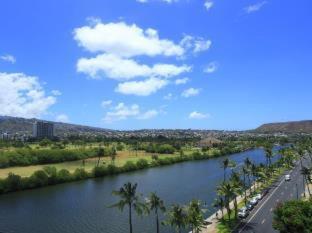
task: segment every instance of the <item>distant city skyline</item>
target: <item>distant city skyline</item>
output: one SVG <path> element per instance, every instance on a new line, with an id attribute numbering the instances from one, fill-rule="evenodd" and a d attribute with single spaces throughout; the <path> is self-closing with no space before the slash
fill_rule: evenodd
<path id="1" fill-rule="evenodd" d="M 312 100 L 311 88 L 312 35 L 311 26 L 312 16 L 310 12 L 312 1 L 300 0 L 295 3 L 288 4 L 280 0 L 259 1 L 255 0 L 232 1 L 212 0 L 125 0 L 103 1 L 98 0 L 84 1 L 42 1 L 36 0 L 30 3 L 13 0 L 0 3 L 0 109 L 0 115 L 34 118 L 114 129 L 124 129 L 161 128 L 243 130 L 256 128 L 263 123 L 312 119 L 312 111 L 309 107 Z"/>

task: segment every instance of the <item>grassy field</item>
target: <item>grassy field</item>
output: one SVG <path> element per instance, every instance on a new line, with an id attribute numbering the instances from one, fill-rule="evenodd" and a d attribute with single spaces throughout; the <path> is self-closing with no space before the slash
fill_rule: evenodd
<path id="1" fill-rule="evenodd" d="M 39 170 L 46 166 L 54 166 L 58 169 L 62 169 L 64 168 L 72 172 L 77 168 L 84 168 L 88 171 L 91 171 L 95 166 L 97 164 L 98 158 L 90 158 L 85 160 L 85 164 L 83 167 L 83 162 L 82 160 L 59 163 L 42 165 L 35 165 L 23 167 L 11 167 L 0 169 L 0 178 L 5 178 L 11 172 L 20 176 L 25 177 L 30 176 L 34 171 Z M 133 151 L 118 151 L 115 162 L 115 166 L 122 166 L 128 161 L 136 161 L 143 158 L 150 162 L 152 160 L 151 153 L 147 153 L 143 151 L 138 151 L 137 153 Z M 111 163 L 111 157 L 105 157 L 100 159 L 100 164 L 106 165 Z M 167 157 L 178 156 L 178 153 L 174 154 L 168 154 L 158 155 L 159 158 L 163 158 Z M 191 150 L 185 152 L 186 155 L 190 154 L 193 151 Z"/>

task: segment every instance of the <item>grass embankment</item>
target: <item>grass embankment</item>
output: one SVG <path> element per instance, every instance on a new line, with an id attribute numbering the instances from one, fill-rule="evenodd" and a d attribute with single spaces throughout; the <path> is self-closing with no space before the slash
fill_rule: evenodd
<path id="1" fill-rule="evenodd" d="M 223 219 L 221 219 L 217 225 L 217 232 L 220 233 L 228 233 L 232 232 L 235 227 L 240 223 L 240 219 L 235 219 L 235 216 L 234 209 L 231 209 L 234 211 L 231 211 L 230 220 L 228 218 L 228 213 L 225 214 Z M 252 187 L 251 194 L 249 198 L 249 199 L 254 195 L 257 193 L 261 193 L 264 190 L 270 187 L 273 183 L 277 181 L 282 174 L 286 171 L 286 168 L 282 168 L 277 171 L 274 174 L 268 181 L 269 182 L 263 183 L 257 182 L 257 188 L 254 190 Z M 245 204 L 244 200 L 244 196 L 243 195 L 241 200 L 238 204 L 238 209 L 242 208 Z"/>
<path id="2" fill-rule="evenodd" d="M 4 168 L 0 169 L 0 178 L 6 178 L 10 172 L 23 177 L 28 177 L 32 175 L 35 171 L 40 170 L 47 166 L 53 166 L 58 170 L 62 169 L 66 169 L 70 172 L 74 172 L 78 168 L 83 168 L 90 173 L 96 165 L 98 160 L 97 157 L 85 159 L 84 166 L 83 164 L 83 160 L 72 161 L 60 163 L 55 163 L 39 165 L 12 167 Z M 144 151 L 138 151 L 137 153 L 133 151 L 118 151 L 117 154 L 116 159 L 114 163 L 116 167 L 122 167 L 127 161 L 131 161 L 135 163 L 140 159 L 145 159 L 150 163 L 152 160 L 152 155 L 155 155 L 155 153 L 148 153 Z M 100 161 L 100 165 L 106 165 L 111 164 L 111 157 L 103 157 Z M 176 153 L 174 154 L 157 154 L 158 158 L 162 159 L 169 157 L 180 156 Z M 195 150 L 191 150 L 185 151 L 185 155 L 188 156 Z"/>

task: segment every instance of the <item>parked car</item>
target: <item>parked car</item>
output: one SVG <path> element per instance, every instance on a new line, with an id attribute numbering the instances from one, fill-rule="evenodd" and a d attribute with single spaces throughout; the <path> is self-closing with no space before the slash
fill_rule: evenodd
<path id="1" fill-rule="evenodd" d="M 258 194 L 257 193 L 255 197 L 258 201 L 261 200 L 263 197 L 263 195 L 259 193 Z"/>
<path id="2" fill-rule="evenodd" d="M 269 190 L 270 189 L 265 189 L 262 191 L 262 195 L 263 197 L 268 194 Z"/>
<path id="3" fill-rule="evenodd" d="M 286 175 L 285 176 L 285 181 L 290 181 L 291 179 L 290 175 L 288 174 Z"/>
<path id="4" fill-rule="evenodd" d="M 253 206 L 249 201 L 249 204 L 248 202 L 246 206 L 249 211 L 250 211 L 254 208 L 254 204 Z"/>
<path id="5" fill-rule="evenodd" d="M 248 208 L 246 207 L 242 207 L 244 208 L 239 209 L 238 214 L 239 218 L 246 218 L 248 216 L 249 212 Z"/>
<path id="6" fill-rule="evenodd" d="M 257 198 L 255 197 L 254 197 L 250 200 L 250 204 L 254 205 L 255 206 L 258 202 Z"/>

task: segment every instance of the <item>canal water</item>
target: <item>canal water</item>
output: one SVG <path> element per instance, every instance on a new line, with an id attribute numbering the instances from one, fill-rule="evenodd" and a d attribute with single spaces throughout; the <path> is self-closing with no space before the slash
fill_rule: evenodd
<path id="1" fill-rule="evenodd" d="M 216 195 L 216 187 L 223 179 L 223 171 L 221 164 L 223 157 L 208 160 L 187 162 L 161 167 L 154 168 L 102 178 L 64 184 L 37 189 L 7 194 L 0 196 L 0 233 L 121 233 L 128 232 L 128 213 L 126 207 L 123 213 L 116 209 L 108 208 L 119 199 L 111 195 L 112 190 L 117 190 L 126 182 L 138 183 L 138 192 L 142 193 L 143 197 L 154 191 L 163 199 L 166 205 L 174 203 L 186 204 L 194 198 L 202 200 L 202 202 L 207 204 L 207 216 L 213 213 L 214 209 L 211 205 Z M 238 164 L 243 164 L 244 158 L 249 157 L 256 163 L 265 162 L 264 152 L 261 148 L 227 156 Z M 143 233 L 156 232 L 156 228 L 153 217 L 144 217 L 140 218 L 135 216 L 133 223 L 135 233 Z M 167 227 L 161 226 L 161 232 L 167 233 L 175 231 Z"/>

